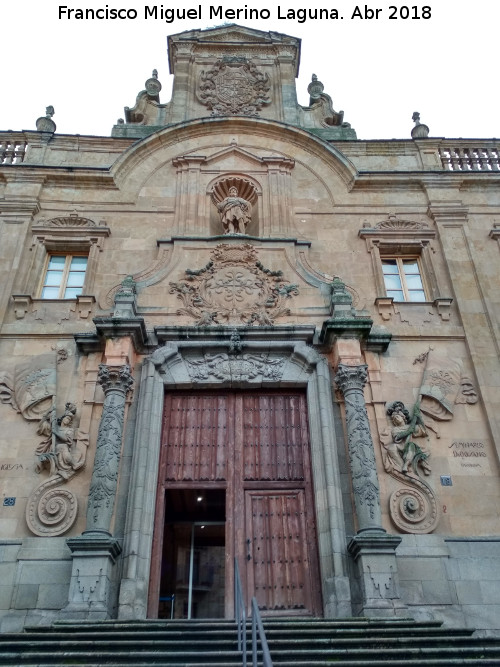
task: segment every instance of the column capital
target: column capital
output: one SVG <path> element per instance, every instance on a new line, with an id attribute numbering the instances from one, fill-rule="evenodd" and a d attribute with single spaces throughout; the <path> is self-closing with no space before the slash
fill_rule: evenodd
<path id="1" fill-rule="evenodd" d="M 367 380 L 367 370 L 368 368 L 366 364 L 362 364 L 354 366 L 350 366 L 343 364 L 338 364 L 337 372 L 334 379 L 337 386 L 341 391 L 343 395 L 352 390 L 357 390 L 362 392 Z"/>
<path id="2" fill-rule="evenodd" d="M 131 374 L 131 368 L 126 364 L 118 367 L 105 365 L 100 363 L 98 373 L 97 380 L 104 390 L 105 396 L 109 392 L 113 390 L 120 392 L 126 395 L 131 388 L 134 380 Z"/>

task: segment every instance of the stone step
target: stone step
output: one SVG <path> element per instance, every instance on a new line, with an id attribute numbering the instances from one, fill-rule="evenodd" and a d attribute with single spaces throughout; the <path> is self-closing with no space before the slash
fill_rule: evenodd
<path id="1" fill-rule="evenodd" d="M 445 629 L 441 627 L 423 628 L 369 628 L 365 629 L 339 628 L 304 629 L 297 631 L 286 627 L 280 628 L 268 627 L 266 624 L 265 629 L 268 640 L 289 642 L 299 638 L 305 641 L 349 641 L 391 639 L 405 638 L 418 640 L 427 638 L 436 640 L 440 638 L 447 639 L 467 640 L 472 635 L 472 631 L 467 629 Z M 135 641 L 159 641 L 184 642 L 187 635 L 191 641 L 201 642 L 220 641 L 234 641 L 236 634 L 236 627 L 233 623 L 232 628 L 213 630 L 204 628 L 196 631 L 170 628 L 162 631 L 149 631 L 145 629 L 137 630 L 132 633 L 116 630 L 82 631 L 76 628 L 71 632 L 60 632 L 58 628 L 50 631 L 32 628 L 21 637 L 29 636 L 30 641 L 46 642 L 50 643 L 67 640 L 71 634 L 71 641 L 88 641 L 91 636 L 93 641 L 120 641 L 126 635 L 133 634 Z M 10 639 L 14 640 L 19 637 L 19 633 L 6 633 L 1 636 L 4 642 Z M 251 631 L 251 625 L 247 626 L 247 633 Z"/>
<path id="2" fill-rule="evenodd" d="M 242 667 L 241 656 L 236 649 L 236 624 L 233 620 L 207 621 L 158 620 L 150 621 L 58 622 L 47 628 L 31 627 L 23 633 L 7 633 L 0 636 L 0 664 L 5 667 L 60 667 L 69 665 L 83 667 Z M 380 665 L 416 665 L 428 667 L 435 665 L 500 665 L 500 640 L 490 638 L 475 639 L 469 629 L 444 629 L 439 622 L 416 622 L 410 619 L 265 619 L 264 623 L 274 667 L 324 667 L 334 665 L 373 667 Z M 251 648 L 248 642 L 250 664 Z"/>
<path id="3" fill-rule="evenodd" d="M 372 665 L 397 664 L 406 665 L 411 663 L 424 665 L 437 664 L 481 664 L 500 665 L 500 649 L 488 649 L 484 646 L 471 649 L 411 649 L 402 647 L 401 649 L 380 649 L 367 651 L 362 649 L 320 651 L 313 648 L 303 651 L 276 651 L 272 653 L 273 665 L 281 667 L 304 667 L 308 665 L 337 665 L 341 662 L 347 665 L 359 664 L 367 666 Z M 6 667 L 26 667 L 31 664 L 40 667 L 56 667 L 70 664 L 74 667 L 91 667 L 115 665 L 126 667 L 135 667 L 139 664 L 158 667 L 162 664 L 166 667 L 196 665 L 212 666 L 223 664 L 236 667 L 241 665 L 241 656 L 236 652 L 198 652 L 186 651 L 181 655 L 165 651 L 143 651 L 131 650 L 118 657 L 114 651 L 86 651 L 72 650 L 42 654 L 36 651 L 10 652 L 2 653 L 2 665 Z"/>
<path id="4" fill-rule="evenodd" d="M 14 651 L 29 647 L 35 647 L 41 652 L 73 649 L 77 642 L 79 650 L 88 650 L 104 648 L 118 652 L 125 652 L 140 645 L 141 650 L 163 650 L 183 652 L 186 648 L 186 638 L 156 637 L 139 637 L 129 638 L 105 637 L 100 634 L 93 638 L 86 634 L 81 636 L 75 635 L 70 639 L 65 635 L 47 633 L 31 634 L 29 636 L 16 634 L 5 634 L 0 637 L 0 647 L 5 651 Z M 368 637 L 305 637 L 301 635 L 290 638 L 273 637 L 271 633 L 266 635 L 269 645 L 274 651 L 308 649 L 312 644 L 315 650 L 324 649 L 340 649 L 352 647 L 378 648 L 382 645 L 387 648 L 412 647 L 466 647 L 471 645 L 470 636 L 451 636 L 446 635 L 413 637 L 413 636 L 398 637 L 383 635 Z M 216 637 L 205 639 L 194 636 L 189 638 L 189 646 L 197 651 L 236 650 L 237 646 L 235 631 L 231 637 Z M 497 640 L 485 640 L 484 644 L 493 643 Z M 247 643 L 252 644 L 247 636 Z"/>

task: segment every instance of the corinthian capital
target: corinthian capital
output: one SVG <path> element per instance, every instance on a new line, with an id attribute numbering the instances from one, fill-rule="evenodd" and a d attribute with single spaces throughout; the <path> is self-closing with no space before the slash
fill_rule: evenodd
<path id="1" fill-rule="evenodd" d="M 108 366 L 105 364 L 100 364 L 99 367 L 97 381 L 102 387 L 105 394 L 112 390 L 120 391 L 126 395 L 130 389 L 134 381 L 130 371 L 130 367 L 126 364 L 118 367 Z"/>
<path id="2" fill-rule="evenodd" d="M 355 366 L 348 366 L 343 364 L 339 364 L 336 375 L 334 379 L 337 386 L 345 396 L 346 391 L 355 390 L 362 391 L 367 380 L 367 365 L 364 364 Z"/>

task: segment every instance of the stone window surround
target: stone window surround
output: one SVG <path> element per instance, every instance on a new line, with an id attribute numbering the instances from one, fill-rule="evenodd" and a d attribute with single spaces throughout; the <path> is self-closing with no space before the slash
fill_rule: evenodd
<path id="1" fill-rule="evenodd" d="M 425 224 L 400 221 L 393 215 L 389 220 L 400 224 L 399 228 L 392 229 L 383 227 L 384 223 L 380 223 L 376 228 L 364 227 L 359 230 L 358 236 L 366 241 L 367 249 L 371 257 L 374 280 L 376 292 L 375 304 L 382 319 L 390 320 L 394 311 L 394 298 L 387 297 L 382 266 L 382 259 L 398 257 L 405 258 L 417 258 L 421 272 L 421 276 L 426 294 L 442 320 L 449 321 L 452 301 L 450 297 L 443 297 L 440 292 L 432 259 L 431 241 L 435 239 L 437 235 L 435 230 L 431 229 Z M 397 301 L 399 308 L 410 308 L 423 302 Z"/>
<path id="2" fill-rule="evenodd" d="M 27 293 L 12 295 L 16 319 L 21 319 L 39 303 L 48 304 L 61 301 L 76 302 L 79 316 L 87 319 L 96 300 L 92 293 L 97 272 L 99 254 L 102 250 L 103 240 L 111 234 L 109 227 L 102 225 L 98 226 L 92 221 L 73 214 L 66 218 L 56 218 L 33 226 L 31 251 L 33 254 L 26 281 Z M 42 283 L 49 256 L 58 254 L 63 255 L 86 255 L 88 259 L 86 274 L 82 294 L 72 299 L 44 299 L 40 297 Z"/>
<path id="3" fill-rule="evenodd" d="M 279 380 L 262 377 L 251 380 L 222 380 L 198 381 L 189 376 L 186 360 L 201 359 L 208 354 L 224 353 L 230 356 L 229 333 L 226 341 L 196 333 L 191 340 L 167 340 L 157 331 L 158 340 L 166 344 L 144 360 L 138 394 L 137 418 L 133 440 L 133 449 L 123 552 L 123 577 L 120 592 L 119 619 L 146 617 L 148 597 L 159 457 L 160 453 L 164 392 L 170 390 L 220 388 L 250 389 L 263 388 L 306 388 L 307 395 L 316 516 L 324 610 L 326 616 L 349 614 L 350 603 L 340 591 L 348 590 L 346 540 L 340 469 L 336 453 L 339 447 L 335 435 L 333 411 L 332 381 L 328 361 L 307 344 L 312 340 L 313 329 L 309 327 L 287 327 L 287 331 L 269 331 L 265 340 L 259 332 L 245 334 L 241 356 L 266 354 L 283 358 L 283 373 Z M 308 329 L 307 343 L 299 329 Z"/>

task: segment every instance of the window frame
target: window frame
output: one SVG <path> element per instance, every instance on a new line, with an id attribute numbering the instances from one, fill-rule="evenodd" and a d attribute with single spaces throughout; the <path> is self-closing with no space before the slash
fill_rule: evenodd
<path id="1" fill-rule="evenodd" d="M 402 254 L 387 255 L 383 254 L 380 259 L 385 290 L 385 296 L 390 297 L 389 292 L 396 291 L 403 293 L 403 299 L 399 299 L 392 297 L 394 302 L 403 303 L 424 303 L 429 301 L 428 292 L 424 275 L 421 259 L 420 255 Z M 383 269 L 385 261 L 396 261 L 397 273 L 401 286 L 401 290 L 393 290 L 389 289 L 386 280 L 386 276 L 392 274 L 387 274 Z M 407 281 L 408 275 L 404 269 L 404 261 L 411 260 L 417 264 L 418 274 L 411 274 L 419 277 L 422 287 L 418 290 L 410 288 Z M 410 298 L 412 292 L 416 291 L 423 292 L 425 298 L 422 300 L 415 300 Z"/>
<path id="2" fill-rule="evenodd" d="M 86 293 L 85 291 L 88 274 L 89 262 L 89 254 L 84 252 L 74 252 L 70 253 L 61 251 L 48 252 L 45 262 L 44 269 L 42 273 L 41 283 L 37 292 L 37 297 L 43 300 L 60 300 L 75 299 Z M 72 260 L 76 257 L 85 257 L 87 261 L 85 267 L 84 279 L 81 288 L 80 294 L 69 296 L 65 295 L 66 290 L 72 287 L 67 285 L 71 267 Z M 46 282 L 50 268 L 51 259 L 55 257 L 64 257 L 65 259 L 63 270 L 63 274 L 59 285 L 47 285 Z M 59 291 L 58 296 L 43 296 L 44 287 L 58 287 Z"/>
<path id="3" fill-rule="evenodd" d="M 386 321 L 390 320 L 394 312 L 399 312 L 402 307 L 408 314 L 410 309 L 417 308 L 425 304 L 432 306 L 442 320 L 450 320 L 452 298 L 443 295 L 438 284 L 433 264 L 432 255 L 437 251 L 433 246 L 433 242 L 437 237 L 436 229 L 421 220 L 404 220 L 395 215 L 390 215 L 385 219 L 373 225 L 366 221 L 358 233 L 359 238 L 365 240 L 367 249 L 371 257 L 375 289 L 375 304 L 382 319 Z M 381 260 L 395 257 L 408 258 L 417 258 L 420 270 L 420 275 L 427 301 L 398 301 L 394 303 L 394 298 L 387 295 Z"/>

